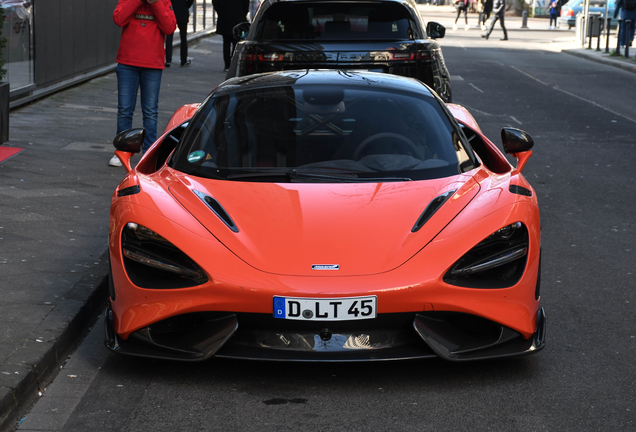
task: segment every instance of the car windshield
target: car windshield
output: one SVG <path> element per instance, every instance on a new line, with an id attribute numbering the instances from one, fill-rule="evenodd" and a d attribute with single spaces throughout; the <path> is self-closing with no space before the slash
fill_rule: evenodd
<path id="1" fill-rule="evenodd" d="M 410 26 L 408 10 L 398 3 L 390 2 L 372 2 L 368 3 L 354 2 L 321 2 L 313 3 L 303 2 L 301 3 L 278 3 L 273 5 L 265 11 L 264 17 L 260 20 L 256 35 L 256 40 L 286 40 L 309 39 L 323 40 L 378 39 L 414 39 Z"/>
<path id="2" fill-rule="evenodd" d="M 335 85 L 286 85 L 284 86 L 241 90 L 210 97 L 194 116 L 170 163 L 171 167 L 192 175 L 226 180 L 280 182 L 321 182 L 404 181 L 448 177 L 476 167 L 475 158 L 461 131 L 434 96 L 380 90 L 363 87 L 347 88 Z"/>

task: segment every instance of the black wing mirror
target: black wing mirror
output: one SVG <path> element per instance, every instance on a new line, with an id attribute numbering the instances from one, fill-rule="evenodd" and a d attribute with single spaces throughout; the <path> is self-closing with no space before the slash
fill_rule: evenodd
<path id="1" fill-rule="evenodd" d="M 503 147 L 505 152 L 511 154 L 524 152 L 532 149 L 534 145 L 534 141 L 528 133 L 519 129 L 513 128 L 503 128 L 501 132 L 502 141 Z"/>
<path id="2" fill-rule="evenodd" d="M 242 22 L 234 27 L 233 30 L 233 36 L 236 41 L 243 40 L 247 37 L 247 35 L 250 29 L 251 24 L 248 22 Z"/>
<path id="3" fill-rule="evenodd" d="M 444 37 L 445 35 L 445 27 L 442 25 L 436 22 L 428 22 L 428 23 L 426 27 L 426 31 L 429 37 L 433 39 L 439 39 Z"/>
<path id="4" fill-rule="evenodd" d="M 124 131 L 118 134 L 113 141 L 113 145 L 117 150 L 130 153 L 137 153 L 141 152 L 145 136 L 145 129 L 132 129 Z"/>

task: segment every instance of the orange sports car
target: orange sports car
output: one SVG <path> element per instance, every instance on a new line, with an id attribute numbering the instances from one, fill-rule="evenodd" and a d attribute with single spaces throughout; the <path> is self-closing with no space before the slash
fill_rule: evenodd
<path id="1" fill-rule="evenodd" d="M 106 325 L 106 346 L 113 351 L 129 355 L 193 361 L 216 357 L 303 361 L 356 361 L 437 357 L 459 361 L 530 354 L 544 348 L 545 318 L 540 304 L 540 221 L 536 194 L 521 173 L 534 145 L 529 135 L 515 128 L 502 129 L 503 149 L 517 159 L 515 168 L 482 132 L 470 113 L 459 105 L 445 104 L 433 91 L 416 79 L 359 71 L 298 70 L 232 78 L 215 89 L 202 104 L 185 105 L 175 113 L 164 133 L 132 169 L 129 158 L 140 150 L 144 135 L 142 128 L 121 133 L 113 142 L 128 173 L 112 196 L 109 241 L 111 278 Z"/>

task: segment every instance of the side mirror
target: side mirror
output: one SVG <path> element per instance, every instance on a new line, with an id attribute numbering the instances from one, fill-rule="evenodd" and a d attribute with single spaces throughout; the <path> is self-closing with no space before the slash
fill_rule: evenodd
<path id="1" fill-rule="evenodd" d="M 514 128 L 503 128 L 501 132 L 503 148 L 506 153 L 514 155 L 517 159 L 517 171 L 521 173 L 532 153 L 531 149 L 534 147 L 534 140 L 524 131 Z"/>
<path id="2" fill-rule="evenodd" d="M 141 152 L 145 136 L 145 129 L 132 129 L 124 131 L 117 135 L 113 141 L 113 144 L 116 149 L 123 152 L 133 153 L 137 153 Z"/>
<path id="3" fill-rule="evenodd" d="M 243 40 L 246 38 L 248 33 L 250 29 L 251 24 L 248 22 L 242 22 L 234 27 L 232 32 L 233 36 L 236 41 Z"/>
<path id="4" fill-rule="evenodd" d="M 433 39 L 439 39 L 444 37 L 445 35 L 445 27 L 442 25 L 436 22 L 428 22 L 426 27 L 426 31 L 429 37 Z"/>
<path id="5" fill-rule="evenodd" d="M 514 128 L 503 128 L 501 132 L 502 142 L 505 153 L 514 154 L 529 151 L 534 147 L 534 141 L 527 132 Z"/>

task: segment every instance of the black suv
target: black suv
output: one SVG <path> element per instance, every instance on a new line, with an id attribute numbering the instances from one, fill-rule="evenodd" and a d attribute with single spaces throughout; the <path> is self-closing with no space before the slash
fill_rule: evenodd
<path id="1" fill-rule="evenodd" d="M 311 68 L 324 69 L 359 69 L 417 78 L 436 91 L 444 101 L 451 102 L 450 77 L 439 45 L 434 39 L 444 37 L 445 27 L 432 21 L 424 28 L 421 17 L 413 0 L 264 0 L 252 24 L 242 23 L 235 27 L 234 35 L 239 40 L 226 78 L 264 72 Z"/>

